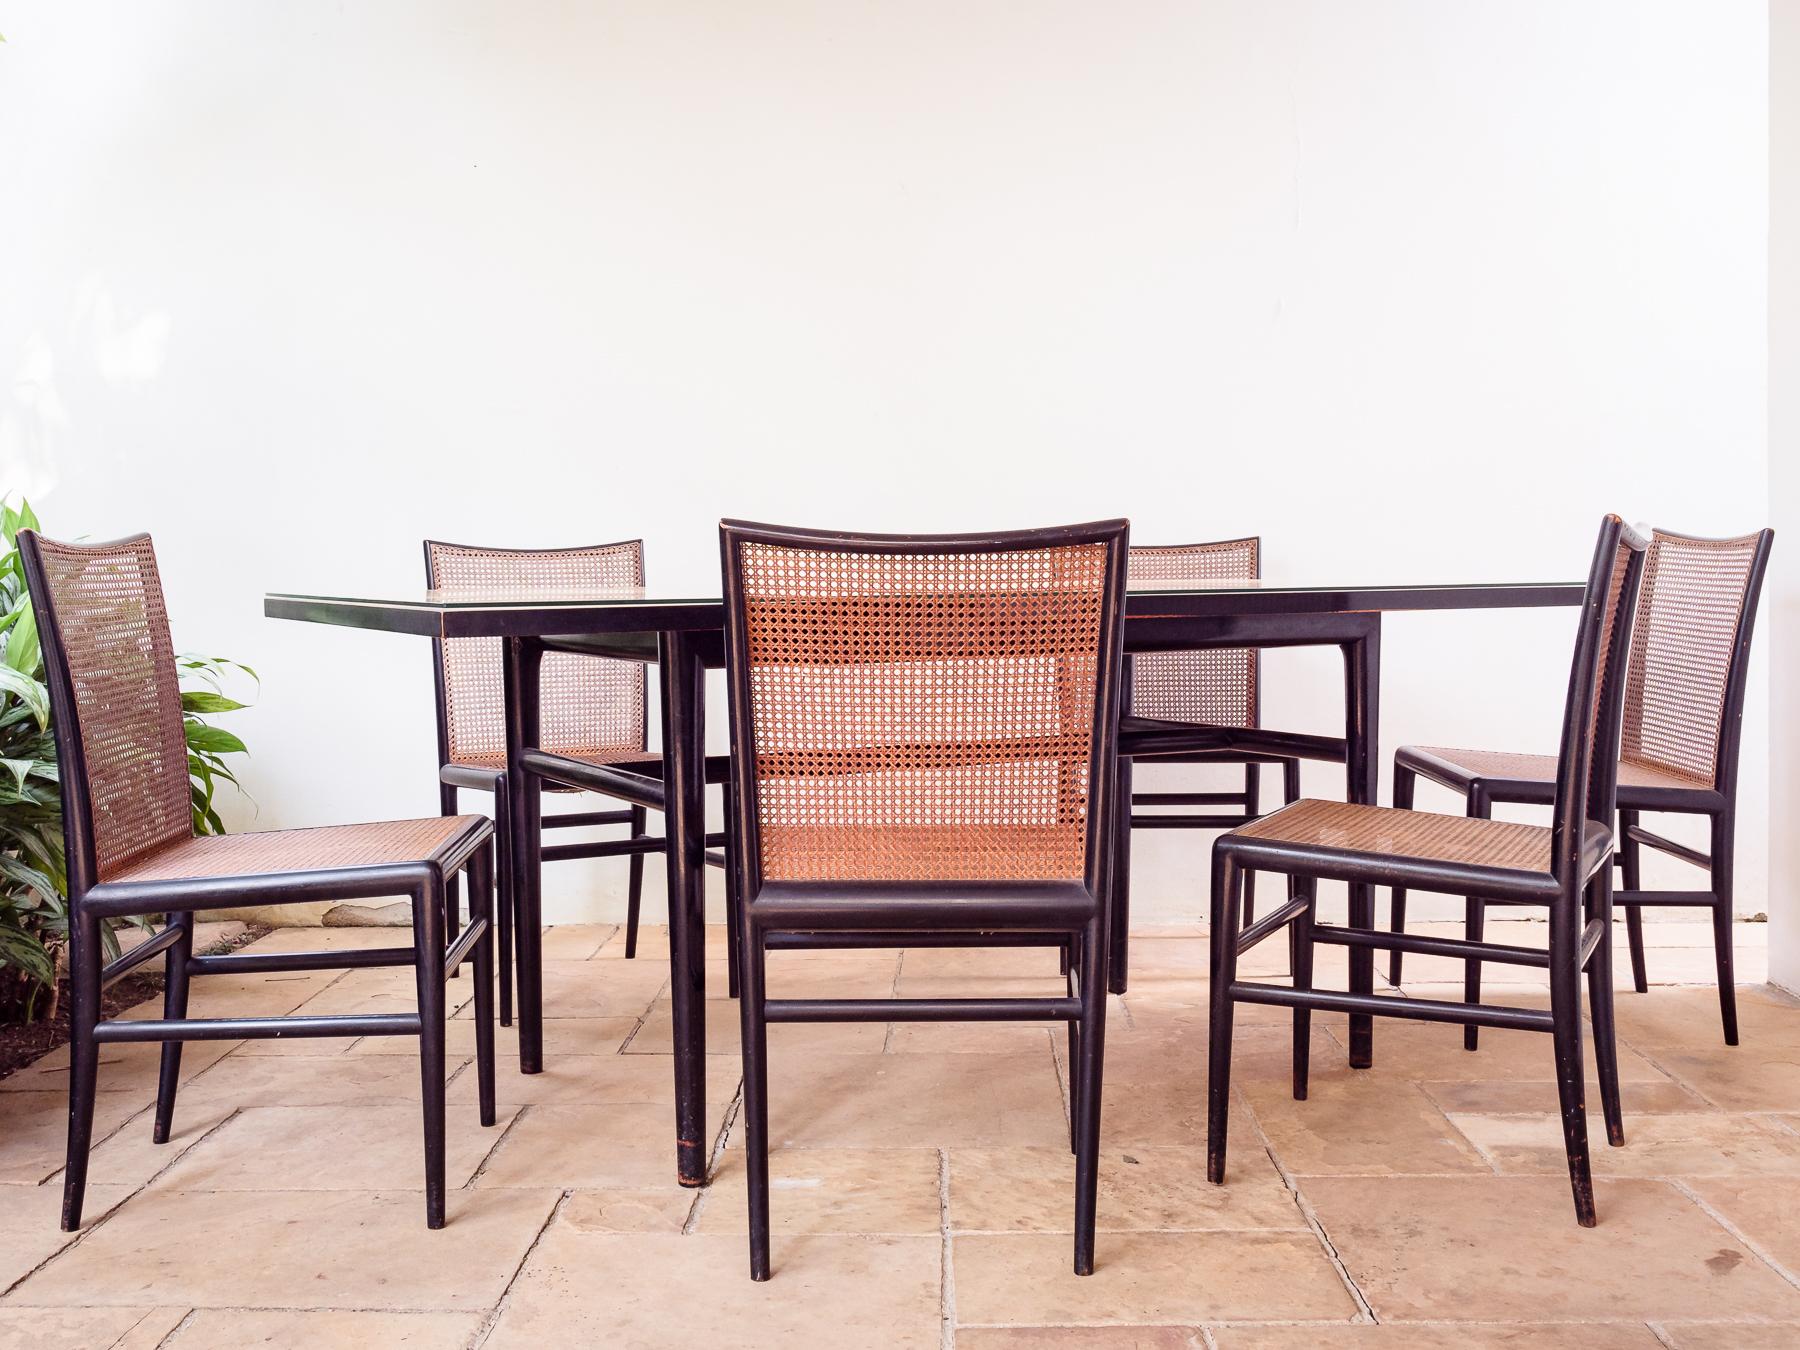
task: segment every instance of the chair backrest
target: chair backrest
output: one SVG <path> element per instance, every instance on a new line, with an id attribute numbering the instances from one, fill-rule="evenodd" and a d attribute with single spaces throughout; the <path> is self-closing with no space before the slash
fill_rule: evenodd
<path id="1" fill-rule="evenodd" d="M 73 898 L 149 853 L 192 836 L 192 799 L 178 676 L 154 550 L 148 534 L 93 545 L 62 543 L 23 529 L 17 539 L 42 644 L 60 773 L 70 891 Z"/>
<path id="2" fill-rule="evenodd" d="M 1737 753 L 1752 631 L 1774 531 L 1767 529 L 1737 538 L 1707 539 L 1654 530 L 1648 554 L 1631 652 L 1621 750 L 1622 758 L 1730 792 L 1735 785 Z"/>
<path id="3" fill-rule="evenodd" d="M 1076 880 L 1099 892 L 1116 748 L 1127 530 L 1123 521 L 1021 532 L 950 536 L 855 536 L 725 521 L 721 525 L 740 872 L 745 894 L 753 900 L 766 882 L 882 882 L 942 890 L 942 883 Z"/>
<path id="4" fill-rule="evenodd" d="M 602 754 L 640 752 L 646 745 L 646 670 L 640 663 L 562 653 L 547 653 L 541 665 L 540 747 L 561 754 Z M 592 593 L 644 584 L 642 541 L 636 540 L 587 547 L 539 550 L 505 549 L 425 541 L 427 585 L 448 595 L 476 596 L 525 588 L 551 592 Z M 505 733 L 502 641 L 496 637 L 465 637 L 434 640 L 440 760 L 495 768 L 505 764 Z"/>
<path id="5" fill-rule="evenodd" d="M 1260 654 L 1253 648 L 1135 653 L 1131 658 L 1131 712 L 1137 716 L 1226 727 L 1256 727 L 1260 714 Z M 1128 584 L 1132 586 L 1185 581 L 1246 581 L 1260 578 L 1260 538 L 1251 538 L 1182 545 L 1134 545 L 1130 548 Z"/>
<path id="6" fill-rule="evenodd" d="M 1583 882 L 1582 854 L 1587 822 L 1594 821 L 1611 827 L 1615 815 L 1618 760 L 1632 623 L 1644 569 L 1647 541 L 1617 516 L 1604 517 L 1585 589 L 1565 708 L 1553 813 L 1551 870 L 1567 884 Z"/>

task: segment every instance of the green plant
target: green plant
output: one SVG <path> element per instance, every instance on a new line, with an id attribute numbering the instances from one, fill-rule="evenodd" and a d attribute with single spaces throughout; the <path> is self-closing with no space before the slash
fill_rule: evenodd
<path id="1" fill-rule="evenodd" d="M 29 502 L 16 509 L 0 502 L 0 637 L 5 640 L 0 652 L 0 1021 L 35 1020 L 45 993 L 50 996 L 45 1015 L 55 1016 L 58 960 L 68 937 L 67 888 L 58 772 L 38 632 L 15 542 L 19 529 L 39 527 Z M 214 802 L 220 780 L 242 789 L 224 756 L 247 753 L 237 735 L 209 723 L 206 716 L 234 711 L 246 706 L 222 692 L 225 678 L 237 671 L 256 681 L 254 670 L 223 658 L 184 655 L 179 661 L 196 833 L 224 833 Z M 108 955 L 117 954 L 116 935 L 108 928 L 104 934 Z"/>

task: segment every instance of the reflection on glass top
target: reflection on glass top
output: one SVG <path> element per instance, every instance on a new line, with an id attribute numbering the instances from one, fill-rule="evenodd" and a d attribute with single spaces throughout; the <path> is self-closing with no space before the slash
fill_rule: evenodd
<path id="1" fill-rule="evenodd" d="M 657 592 L 641 586 L 593 587 L 505 586 L 479 589 L 425 590 L 361 596 L 292 592 L 269 592 L 269 599 L 391 608 L 417 608 L 441 610 L 662 605 L 720 605 L 720 596 Z M 1392 582 L 1372 584 L 1262 580 L 1165 578 L 1131 584 L 1131 595 L 1378 592 L 1534 590 L 1579 587 L 1573 582 Z"/>

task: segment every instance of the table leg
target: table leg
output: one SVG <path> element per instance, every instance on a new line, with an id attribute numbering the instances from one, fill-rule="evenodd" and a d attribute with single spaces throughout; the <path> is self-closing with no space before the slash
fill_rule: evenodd
<path id="1" fill-rule="evenodd" d="M 1376 805 L 1379 780 L 1379 731 L 1380 613 L 1369 613 L 1364 633 L 1343 645 L 1346 673 L 1347 796 L 1352 803 Z M 1352 1069 L 1372 1066 L 1372 1016 L 1353 1013 L 1349 1019 L 1349 1062 Z M 1349 987 L 1352 994 L 1373 995 L 1374 949 L 1355 945 L 1349 949 Z M 1358 883 L 1349 886 L 1348 927 L 1367 930 L 1374 928 L 1374 887 Z"/>
<path id="2" fill-rule="evenodd" d="M 679 1182 L 685 1186 L 705 1185 L 711 1142 L 706 1135 L 705 1067 L 704 792 L 705 773 L 704 712 L 704 668 L 691 634 L 672 630 L 658 635 L 666 807 L 665 826 Z"/>
<path id="3" fill-rule="evenodd" d="M 503 680 L 507 747 L 508 849 L 516 907 L 515 937 L 518 1045 L 520 1070 L 531 1075 L 542 1071 L 543 1018 L 541 894 L 541 793 L 537 779 L 525 771 L 520 762 L 522 748 L 539 744 L 539 699 L 542 644 L 527 638 L 506 638 Z"/>

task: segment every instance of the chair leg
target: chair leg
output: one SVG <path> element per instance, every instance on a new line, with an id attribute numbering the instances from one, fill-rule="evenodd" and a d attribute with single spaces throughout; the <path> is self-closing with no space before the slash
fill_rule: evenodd
<path id="1" fill-rule="evenodd" d="M 1108 952 L 1110 993 L 1124 994 L 1128 987 L 1131 830 L 1133 762 L 1128 756 L 1120 756 L 1117 762 L 1118 805 L 1114 813 L 1114 835 L 1111 861 L 1112 881 L 1108 898 L 1110 913 Z"/>
<path id="2" fill-rule="evenodd" d="M 1393 802 L 1394 808 L 1410 810 L 1413 806 L 1416 776 L 1414 771 L 1397 764 L 1394 770 Z M 1391 894 L 1390 931 L 1396 934 L 1404 933 L 1407 902 L 1407 893 L 1404 887 L 1394 887 Z M 1399 987 L 1402 976 L 1402 952 L 1395 950 L 1390 953 L 1388 978 L 1391 986 Z"/>
<path id="3" fill-rule="evenodd" d="M 1234 861 L 1215 848 L 1213 864 L 1210 945 L 1211 999 L 1209 1054 L 1207 1175 L 1210 1181 L 1221 1185 L 1224 1180 L 1230 1097 L 1230 1074 L 1234 1004 L 1230 991 L 1237 969 L 1238 921 L 1242 872 Z"/>
<path id="4" fill-rule="evenodd" d="M 99 921 L 78 913 L 70 928 L 71 1016 L 71 1059 L 68 1140 L 61 1228 L 72 1233 L 80 1228 L 90 1150 L 97 1081 L 98 1047 L 93 1034 L 99 1018 L 101 961 Z"/>
<path id="5" fill-rule="evenodd" d="M 640 917 L 644 864 L 644 854 L 634 852 L 629 861 L 628 898 L 625 951 L 626 959 L 634 959 L 636 955 Z M 629 831 L 632 839 L 642 838 L 646 832 L 646 809 L 639 806 L 630 806 Z"/>
<path id="6" fill-rule="evenodd" d="M 1078 1073 L 1081 1062 L 1081 1023 L 1079 1017 L 1066 1022 L 1069 1090 L 1070 1153 L 1078 1153 L 1081 1134 L 1081 1118 L 1082 1102 L 1079 1091 Z M 1070 997 L 1077 997 L 1081 967 L 1082 940 L 1080 935 L 1072 935 L 1063 942 L 1062 951 L 1065 994 Z"/>
<path id="7" fill-rule="evenodd" d="M 502 1026 L 512 1026 L 514 997 L 514 923 L 517 911 L 512 853 L 510 796 L 502 773 L 495 795 L 495 810 L 498 876 L 495 901 L 497 938 L 495 956 L 499 982 L 499 1021 Z"/>
<path id="8" fill-rule="evenodd" d="M 744 1155 L 747 1183 L 751 1278 L 761 1282 L 770 1278 L 770 1230 L 767 1119 L 767 1041 L 764 1011 L 765 973 L 763 940 L 757 925 L 745 916 L 740 1000 L 743 1082 Z"/>
<path id="9" fill-rule="evenodd" d="M 1105 914 L 1097 914 L 1087 925 L 1080 943 L 1081 1028 L 1078 1060 L 1072 1062 L 1072 1103 L 1078 1104 L 1079 1125 L 1076 1154 L 1074 1273 L 1080 1277 L 1092 1274 L 1094 1267 L 1106 997 Z"/>
<path id="10" fill-rule="evenodd" d="M 1470 896 L 1465 898 L 1465 937 L 1472 942 L 1483 941 L 1485 923 L 1485 901 L 1480 897 Z M 1481 1000 L 1482 976 L 1482 962 L 1477 959 L 1465 959 L 1465 1003 L 1478 1004 Z M 1486 819 L 1491 817 L 1491 803 L 1485 793 L 1474 790 L 1468 798 L 1467 816 Z M 1464 1028 L 1464 1044 L 1467 1051 L 1476 1051 L 1479 1045 L 1479 1027 L 1467 1024 Z"/>
<path id="11" fill-rule="evenodd" d="M 1578 1222 L 1584 1227 L 1595 1227 L 1596 1218 L 1585 1111 L 1579 957 L 1580 931 L 1576 896 L 1566 895 L 1554 902 L 1550 918 L 1549 978 L 1554 1053 L 1569 1174 Z"/>
<path id="12" fill-rule="evenodd" d="M 1291 805 L 1301 799 L 1301 762 L 1297 759 L 1282 760 L 1283 805 Z M 1295 876 L 1289 875 L 1286 880 L 1287 899 L 1292 902 L 1298 894 Z"/>
<path id="13" fill-rule="evenodd" d="M 469 877 L 471 921 L 483 921 L 489 926 L 473 950 L 475 1024 L 479 1119 L 482 1126 L 493 1126 L 496 1120 L 494 1002 L 495 951 L 494 901 L 495 847 L 491 841 L 482 846 L 470 860 Z"/>
<path id="14" fill-rule="evenodd" d="M 190 978 L 188 965 L 192 955 L 193 915 L 191 911 L 167 915 L 166 921 L 180 928 L 182 935 L 166 953 L 164 1018 L 173 1021 L 186 1019 Z M 162 1044 L 156 1107 L 153 1126 L 153 1143 L 165 1144 L 170 1137 L 173 1113 L 178 1089 L 183 1042 L 170 1039 Z"/>
<path id="15" fill-rule="evenodd" d="M 1735 991 L 1733 917 L 1734 913 L 1734 855 L 1735 833 L 1733 813 L 1729 810 L 1712 816 L 1710 845 L 1711 859 L 1711 887 L 1714 897 L 1712 913 L 1715 956 L 1724 1039 L 1727 1046 L 1737 1046 L 1739 1040 Z"/>
<path id="16" fill-rule="evenodd" d="M 1294 877 L 1296 898 L 1305 897 L 1308 908 L 1289 926 L 1293 988 L 1310 991 L 1313 987 L 1314 951 L 1314 922 L 1316 898 L 1316 881 L 1310 877 Z M 1311 1009 L 1296 1007 L 1293 1012 L 1292 1085 L 1294 1099 L 1304 1101 L 1308 1093 Z"/>
<path id="17" fill-rule="evenodd" d="M 1591 1025 L 1595 1048 L 1596 1068 L 1608 1141 L 1611 1146 L 1622 1146 L 1625 1142 L 1619 1084 L 1614 1012 L 1613 969 L 1613 901 L 1612 868 L 1608 865 L 1600 869 L 1588 886 L 1586 916 L 1589 921 L 1599 920 L 1604 928 L 1587 970 Z"/>
<path id="18" fill-rule="evenodd" d="M 439 886 L 431 883 L 414 896 L 413 909 L 417 1003 L 421 1025 L 419 1042 L 425 1163 L 426 1208 L 428 1229 L 441 1229 L 445 1222 L 445 1067 L 446 1011 L 444 962 L 445 938 L 443 895 Z"/>
<path id="19" fill-rule="evenodd" d="M 1629 829 L 1638 824 L 1639 811 L 1620 809 L 1619 814 L 1618 852 L 1623 890 L 1633 893 L 1641 888 L 1641 844 L 1629 837 Z M 1636 905 L 1624 905 L 1634 989 L 1643 994 L 1648 990 L 1646 960 L 1641 907 Z"/>
<path id="20" fill-rule="evenodd" d="M 1256 762 L 1245 763 L 1244 813 L 1247 818 L 1254 819 L 1260 816 L 1260 770 Z M 1243 891 L 1242 922 L 1245 928 L 1254 922 L 1256 873 L 1252 869 L 1244 875 Z"/>
<path id="21" fill-rule="evenodd" d="M 444 889 L 444 904 L 446 917 L 445 932 L 447 942 L 454 942 L 460 931 L 461 924 L 460 919 L 461 911 L 459 879 L 455 874 L 446 879 Z M 458 789 L 452 785 L 440 783 L 440 814 L 447 816 L 458 815 Z"/>

